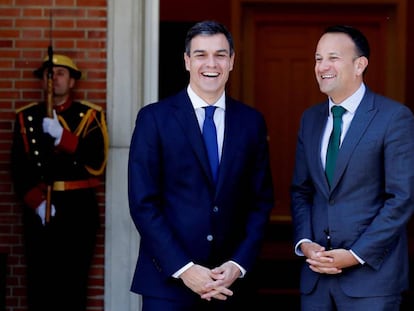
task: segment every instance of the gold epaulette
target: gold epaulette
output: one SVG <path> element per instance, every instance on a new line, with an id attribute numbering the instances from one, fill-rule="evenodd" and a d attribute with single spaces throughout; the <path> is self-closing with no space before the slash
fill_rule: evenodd
<path id="1" fill-rule="evenodd" d="M 31 102 L 31 103 L 24 106 L 20 108 L 16 109 L 16 114 L 20 113 L 20 112 L 29 108 L 38 104 L 40 103 L 36 102 Z"/>
<path id="2" fill-rule="evenodd" d="M 85 100 L 81 100 L 80 102 L 82 102 L 80 103 L 89 107 L 98 111 L 102 111 L 102 107 L 98 105 Z"/>

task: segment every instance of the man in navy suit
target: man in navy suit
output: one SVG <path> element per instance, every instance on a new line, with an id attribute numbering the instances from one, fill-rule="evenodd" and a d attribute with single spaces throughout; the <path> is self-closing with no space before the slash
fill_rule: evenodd
<path id="1" fill-rule="evenodd" d="M 138 114 L 130 148 L 128 173 L 130 214 L 141 237 L 139 256 L 131 287 L 132 291 L 142 295 L 142 311 L 160 311 L 239 310 L 240 302 L 252 297 L 253 292 L 245 292 L 249 277 L 259 253 L 266 223 L 273 205 L 273 189 L 270 168 L 266 126 L 263 116 L 253 108 L 227 96 L 225 92 L 225 86 L 234 63 L 234 47 L 231 35 L 224 26 L 213 21 L 203 21 L 193 26 L 187 33 L 184 56 L 186 70 L 190 73 L 189 86 L 177 94 L 142 108 Z M 217 182 L 213 177 L 203 139 L 202 126 L 205 114 L 204 106 L 215 105 L 214 119 L 217 135 L 219 165 Z"/>
<path id="2" fill-rule="evenodd" d="M 302 310 L 375 311 L 397 311 L 400 307 L 402 292 L 408 288 L 408 254 L 406 226 L 414 210 L 414 118 L 409 108 L 388 98 L 375 94 L 363 83 L 363 76 L 368 64 L 370 51 L 367 39 L 358 29 L 339 25 L 327 28 L 318 43 L 315 56 L 315 75 L 321 91 L 328 96 L 327 101 L 306 110 L 303 114 L 298 136 L 295 168 L 291 191 L 295 252 L 307 258 L 302 270 L 300 287 Z M 329 184 L 325 174 L 326 155 L 332 127 L 332 114 L 331 109 L 334 105 L 346 108 L 342 118 L 341 141 L 332 179 Z"/>

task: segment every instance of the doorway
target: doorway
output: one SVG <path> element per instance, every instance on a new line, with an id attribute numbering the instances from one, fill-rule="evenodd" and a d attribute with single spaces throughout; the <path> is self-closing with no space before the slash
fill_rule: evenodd
<path id="1" fill-rule="evenodd" d="M 396 7 L 388 5 L 359 5 L 351 4 L 321 5 L 309 4 L 305 5 L 273 3 L 253 3 L 249 5 L 241 5 L 240 20 L 236 16 L 232 28 L 241 31 L 235 35 L 239 49 L 237 79 L 232 84 L 232 95 L 255 107 L 264 114 L 268 127 L 272 171 L 276 201 L 271 217 L 272 222 L 291 222 L 289 190 L 295 158 L 296 137 L 302 112 L 308 107 L 327 99 L 320 92 L 314 76 L 314 55 L 317 42 L 324 29 L 329 25 L 346 24 L 354 26 L 362 30 L 369 40 L 372 52 L 365 80 L 369 88 L 374 91 L 400 100 L 403 94 L 398 88 L 394 88 L 389 76 L 400 76 L 396 71 L 403 58 L 394 57 L 398 53 L 393 34 L 396 22 Z"/>

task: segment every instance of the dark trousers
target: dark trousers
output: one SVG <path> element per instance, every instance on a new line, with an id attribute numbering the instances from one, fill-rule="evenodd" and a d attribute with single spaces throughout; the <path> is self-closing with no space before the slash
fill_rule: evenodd
<path id="1" fill-rule="evenodd" d="M 228 297 L 225 301 L 214 299 L 208 300 L 201 299 L 195 292 L 192 298 L 180 299 L 178 298 L 175 300 L 143 295 L 142 298 L 142 311 L 223 311 L 237 311 L 244 310 L 257 303 L 258 299 L 257 285 L 258 283 L 256 278 L 254 278 L 255 273 L 253 271 L 249 271 L 249 275 L 242 279 L 237 280 L 232 286 L 233 296 Z"/>
<path id="2" fill-rule="evenodd" d="M 246 309 L 246 304 L 242 304 L 238 302 L 231 298 L 226 301 L 220 301 L 214 299 L 210 301 L 203 300 L 200 298 L 193 301 L 179 301 L 143 296 L 142 299 L 143 304 L 142 307 L 142 311 L 161 311 L 159 310 L 168 311 L 238 311 Z"/>
<path id="3" fill-rule="evenodd" d="M 373 297 L 350 297 L 345 294 L 338 283 L 338 279 L 334 276 L 330 275 L 323 275 L 318 282 L 315 290 L 310 294 L 301 296 L 301 310 L 304 311 L 363 311 L 367 310 L 372 311 L 399 311 L 402 298 L 400 295 L 381 296 Z"/>
<path id="4" fill-rule="evenodd" d="M 38 216 L 30 210 L 25 211 L 24 221 L 25 255 L 27 267 L 27 299 L 29 311 L 85 311 L 87 300 L 88 276 L 94 252 L 97 229 L 97 225 L 92 222 L 81 224 L 72 219 L 63 218 L 64 213 L 57 211 L 56 217 L 52 219 L 50 223 L 45 226 L 42 225 Z"/>

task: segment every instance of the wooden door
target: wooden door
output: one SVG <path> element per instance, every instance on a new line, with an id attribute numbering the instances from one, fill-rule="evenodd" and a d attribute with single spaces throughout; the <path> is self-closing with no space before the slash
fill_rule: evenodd
<path id="1" fill-rule="evenodd" d="M 377 6 L 362 15 L 361 10 L 352 5 L 330 6 L 311 6 L 258 4 L 244 7 L 241 14 L 240 33 L 235 35 L 241 45 L 239 49 L 238 78 L 239 89 L 235 88 L 239 93 L 242 100 L 258 108 L 265 116 L 269 131 L 272 172 L 276 197 L 276 204 L 272 213 L 272 220 L 279 222 L 290 221 L 290 208 L 289 189 L 294 165 L 296 138 L 301 114 L 309 106 L 325 100 L 326 96 L 320 93 L 314 74 L 314 57 L 316 45 L 325 27 L 334 24 L 349 24 L 362 30 L 370 42 L 372 52 L 365 81 L 372 90 L 387 95 L 387 74 L 389 74 L 388 55 L 393 55 L 393 47 L 390 48 L 390 30 L 391 24 L 389 18 L 393 12 L 390 6 Z"/>

